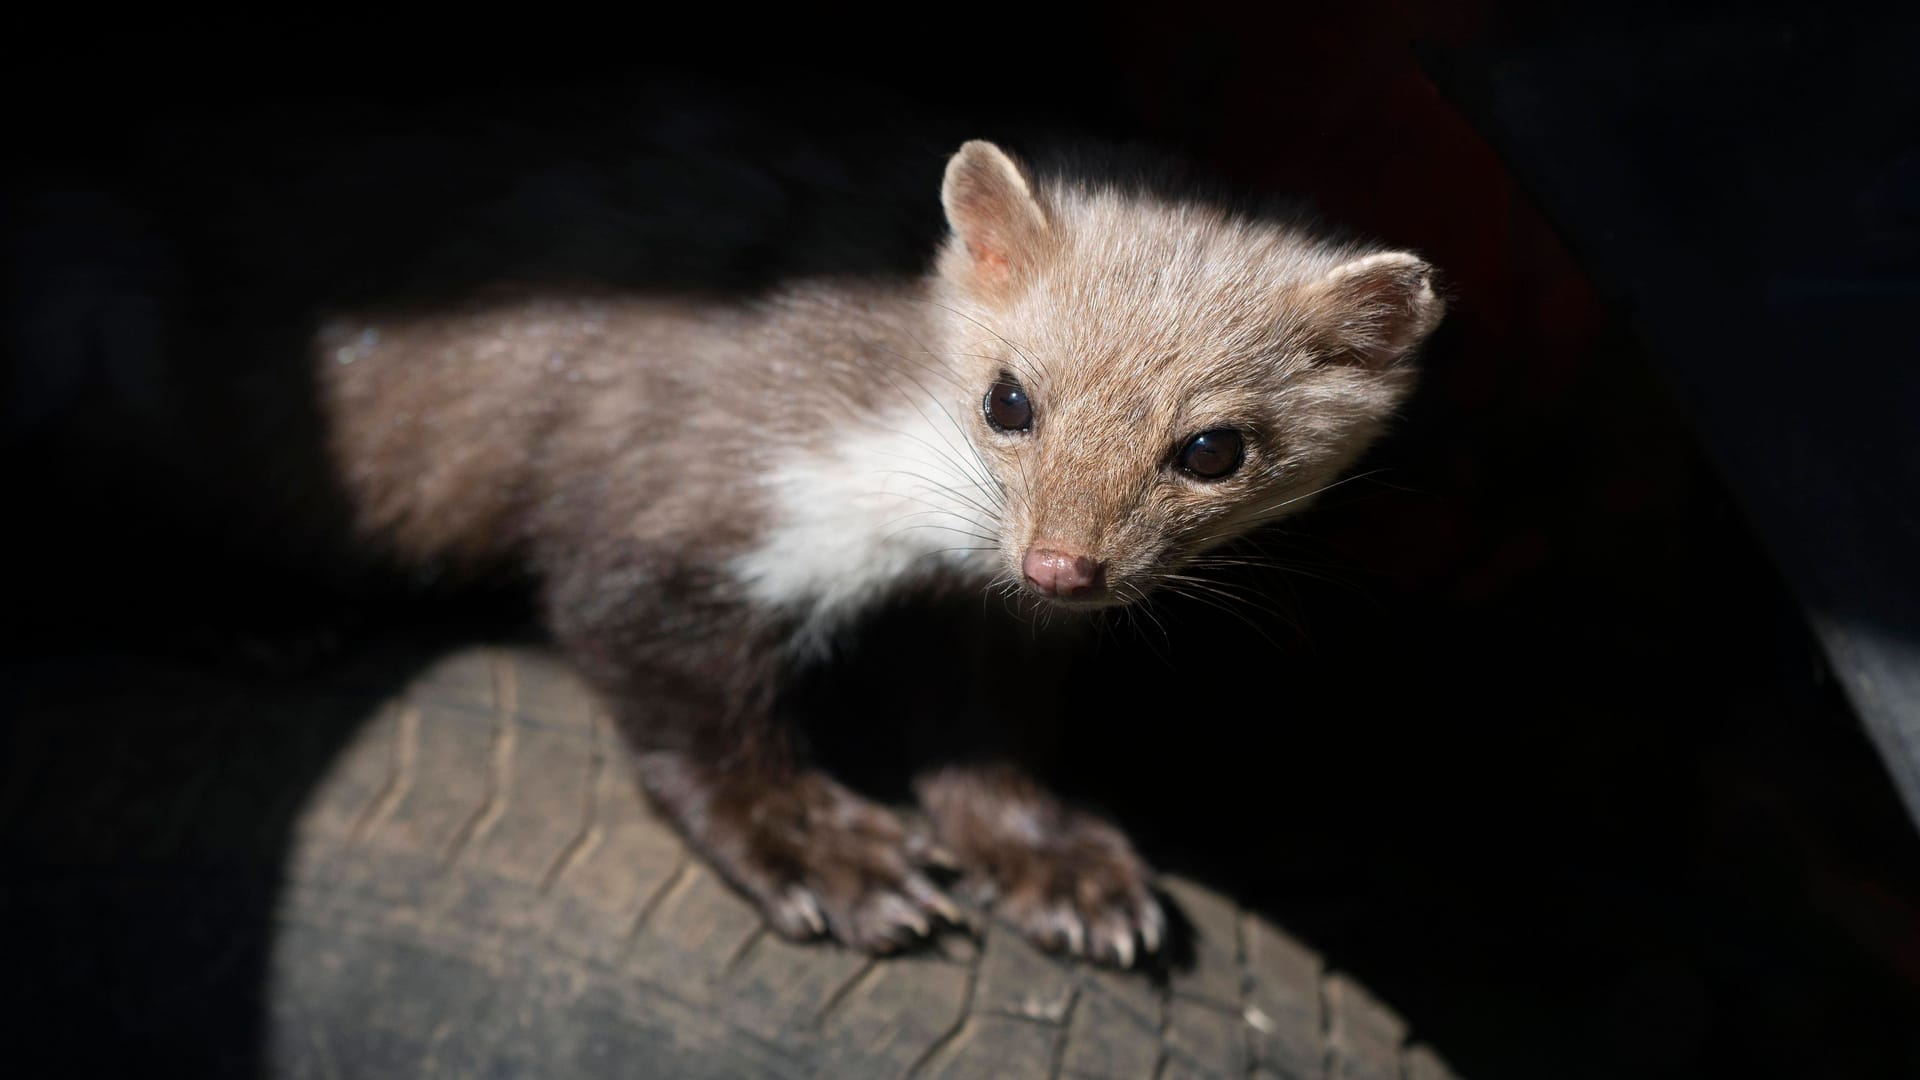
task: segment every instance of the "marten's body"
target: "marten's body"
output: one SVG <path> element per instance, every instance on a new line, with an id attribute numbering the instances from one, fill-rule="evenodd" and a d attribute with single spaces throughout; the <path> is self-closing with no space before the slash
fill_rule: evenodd
<path id="1" fill-rule="evenodd" d="M 1143 865 L 1111 825 L 1063 806 L 1029 778 L 1014 755 L 976 754 L 914 778 L 933 833 L 923 837 L 813 769 L 777 712 L 783 686 L 864 613 L 914 595 L 997 592 L 1014 608 L 1125 605 L 1179 574 L 1191 557 L 1301 505 L 1370 443 L 1412 379 L 1404 362 L 1442 311 L 1418 258 L 1323 241 L 1299 229 L 1067 174 L 1042 183 L 991 144 L 969 143 L 950 163 L 942 196 L 954 234 L 925 279 L 810 279 L 749 301 L 618 294 L 501 296 L 428 317 L 338 317 L 323 330 L 315 357 L 331 455 L 361 532 L 405 562 L 523 571 L 536 581 L 548 626 L 604 694 L 637 753 L 642 784 L 716 867 L 791 937 L 829 934 L 857 947 L 890 950 L 958 914 L 921 871 L 930 859 L 951 863 L 1042 944 L 1125 965 L 1159 946 L 1165 929 Z"/>

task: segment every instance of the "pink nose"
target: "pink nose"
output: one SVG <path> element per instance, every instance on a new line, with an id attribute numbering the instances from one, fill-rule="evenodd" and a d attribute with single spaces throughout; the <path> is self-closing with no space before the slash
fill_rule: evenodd
<path id="1" fill-rule="evenodd" d="M 1101 587 L 1104 567 L 1092 558 L 1049 550 L 1030 549 L 1023 558 L 1023 572 L 1028 584 L 1035 590 L 1045 595 L 1073 599 L 1084 598 Z"/>

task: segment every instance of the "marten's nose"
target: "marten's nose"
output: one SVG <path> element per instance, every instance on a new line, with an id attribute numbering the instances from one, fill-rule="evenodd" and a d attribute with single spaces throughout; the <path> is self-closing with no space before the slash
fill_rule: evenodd
<path id="1" fill-rule="evenodd" d="M 1042 549 L 1030 549 L 1023 558 L 1023 572 L 1029 586 L 1044 595 L 1070 599 L 1082 599 L 1092 594 L 1103 585 L 1104 565 L 1090 557 Z"/>

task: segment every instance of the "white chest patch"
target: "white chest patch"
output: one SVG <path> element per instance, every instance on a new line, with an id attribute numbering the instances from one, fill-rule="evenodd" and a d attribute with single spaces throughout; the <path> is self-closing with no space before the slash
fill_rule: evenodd
<path id="1" fill-rule="evenodd" d="M 796 453 L 767 470 L 765 482 L 772 510 L 770 527 L 761 544 L 735 561 L 734 570 L 754 600 L 801 615 L 803 622 L 797 645 L 804 650 L 821 651 L 843 623 L 901 584 L 945 570 L 977 575 L 984 584 L 1003 569 L 997 541 L 998 490 L 963 430 L 933 403 L 922 403 L 869 418 L 822 448 Z"/>

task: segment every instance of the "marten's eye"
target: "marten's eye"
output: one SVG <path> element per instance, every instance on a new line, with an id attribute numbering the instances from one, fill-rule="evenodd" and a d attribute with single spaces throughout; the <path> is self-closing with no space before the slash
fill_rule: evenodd
<path id="1" fill-rule="evenodd" d="M 1004 432 L 1024 432 L 1031 429 L 1033 418 L 1031 402 L 1023 388 L 1009 375 L 1003 373 L 988 391 L 983 403 L 984 412 L 990 424 L 997 430 Z"/>
<path id="2" fill-rule="evenodd" d="M 1242 462 L 1244 455 L 1244 439 L 1238 431 L 1226 428 L 1203 431 L 1190 438 L 1180 452 L 1178 462 L 1181 469 L 1200 479 L 1213 480 L 1224 478 L 1236 470 Z"/>

